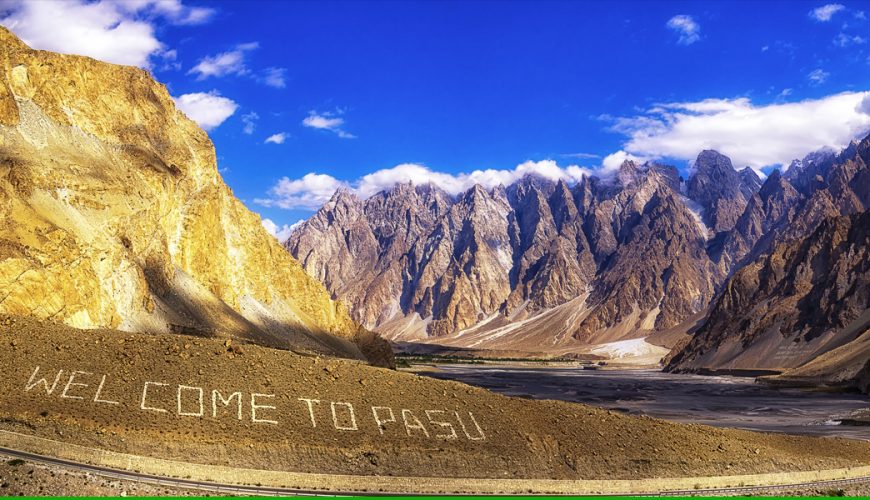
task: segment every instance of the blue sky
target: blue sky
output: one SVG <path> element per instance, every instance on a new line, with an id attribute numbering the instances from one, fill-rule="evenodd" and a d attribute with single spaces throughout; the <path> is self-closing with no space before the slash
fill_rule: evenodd
<path id="1" fill-rule="evenodd" d="M 339 185 L 346 184 L 365 195 L 399 180 L 434 181 L 455 192 L 475 181 L 492 184 L 532 171 L 571 180 L 596 170 L 601 176 L 625 157 L 664 159 L 682 167 L 704 147 L 717 147 L 743 166 L 765 169 L 824 146 L 841 147 L 870 126 L 870 2 L 434 2 L 196 2 L 133 0 L 126 2 L 0 2 L 0 21 L 35 47 L 90 55 L 105 60 L 148 67 L 193 118 L 208 127 L 219 157 L 219 168 L 237 196 L 280 228 L 310 214 Z"/>

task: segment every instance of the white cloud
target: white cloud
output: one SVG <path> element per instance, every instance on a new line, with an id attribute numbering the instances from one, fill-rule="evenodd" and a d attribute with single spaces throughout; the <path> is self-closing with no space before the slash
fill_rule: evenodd
<path id="1" fill-rule="evenodd" d="M 252 111 L 241 116 L 241 119 L 244 125 L 243 127 L 243 131 L 246 135 L 250 135 L 254 132 L 256 127 L 256 123 L 259 118 L 259 116 L 256 112 Z"/>
<path id="2" fill-rule="evenodd" d="M 158 56 L 162 63 L 156 68 L 161 71 L 178 70 L 181 68 L 181 64 L 178 60 L 178 54 L 176 49 L 162 51 Z"/>
<path id="3" fill-rule="evenodd" d="M 174 59 L 175 54 L 157 39 L 155 25 L 156 19 L 163 19 L 174 24 L 196 24 L 207 21 L 213 14 L 213 9 L 187 7 L 178 0 L 134 0 L 118 2 L 106 1 L 91 2 L 79 0 L 65 1 L 33 1 L 14 0 L 2 2 L 0 24 L 7 27 L 33 48 L 69 54 L 84 55 L 112 63 L 151 68 L 153 57 L 166 53 L 168 59 Z"/>
<path id="4" fill-rule="evenodd" d="M 648 160 L 645 158 L 628 153 L 623 150 L 620 150 L 605 157 L 602 162 L 599 172 L 604 175 L 617 171 L 622 164 L 626 161 L 632 161 L 636 163 L 642 163 Z"/>
<path id="5" fill-rule="evenodd" d="M 118 4 L 120 8 L 132 13 L 146 11 L 151 8 L 156 13 L 167 17 L 173 24 L 182 25 L 192 25 L 201 24 L 210 20 L 215 13 L 214 9 L 202 7 L 190 7 L 184 6 L 180 0 L 117 0 L 114 2 L 109 2 Z"/>
<path id="6" fill-rule="evenodd" d="M 700 40 L 700 26 L 690 15 L 675 15 L 666 23 L 666 27 L 678 33 L 679 37 L 677 43 L 683 45 L 690 45 Z"/>
<path id="7" fill-rule="evenodd" d="M 412 182 L 417 185 L 431 183 L 453 195 L 465 192 L 476 184 L 491 188 L 501 185 L 508 185 L 527 175 L 532 174 L 556 181 L 561 179 L 573 183 L 592 173 L 590 169 L 574 165 L 561 167 L 553 160 L 527 161 L 518 165 L 512 169 L 491 169 L 453 174 L 434 171 L 425 166 L 417 164 L 403 164 L 390 168 L 379 170 L 361 177 L 352 182 L 342 181 L 328 175 L 310 173 L 299 179 L 282 178 L 269 192 L 270 198 L 254 200 L 258 204 L 266 206 L 275 206 L 287 209 L 302 209 L 315 210 L 327 202 L 339 187 L 349 188 L 362 197 L 366 198 L 400 183 Z"/>
<path id="8" fill-rule="evenodd" d="M 268 232 L 282 243 L 289 238 L 295 228 L 301 225 L 302 221 L 298 221 L 291 225 L 283 224 L 279 227 L 272 219 L 265 218 L 261 221 L 263 226 Z"/>
<path id="9" fill-rule="evenodd" d="M 827 81 L 827 80 L 830 75 L 831 74 L 821 69 L 815 69 L 807 75 L 811 85 L 815 86 L 820 85 Z"/>
<path id="10" fill-rule="evenodd" d="M 207 131 L 214 129 L 235 113 L 238 107 L 236 103 L 230 99 L 222 96 L 215 89 L 207 93 L 194 93 L 186 94 L 173 98 L 181 111 Z"/>
<path id="11" fill-rule="evenodd" d="M 840 11 L 844 10 L 845 6 L 841 4 L 828 4 L 816 8 L 810 11 L 809 15 L 817 21 L 821 22 L 825 22 L 830 21 L 833 15 Z"/>
<path id="12" fill-rule="evenodd" d="M 567 153 L 559 155 L 566 158 L 587 159 L 591 159 L 600 158 L 601 156 L 597 154 L 578 152 L 580 153 Z"/>
<path id="13" fill-rule="evenodd" d="M 276 88 L 282 88 L 286 87 L 286 68 L 270 67 L 265 70 L 261 81 L 266 85 Z"/>
<path id="14" fill-rule="evenodd" d="M 286 84 L 286 68 L 270 67 L 262 71 L 262 74 L 257 74 L 248 67 L 247 62 L 248 53 L 260 47 L 256 41 L 237 45 L 231 50 L 203 58 L 193 67 L 187 73 L 194 74 L 199 81 L 212 77 L 221 77 L 230 75 L 241 76 L 247 76 L 260 83 L 276 88 L 284 88 Z"/>
<path id="15" fill-rule="evenodd" d="M 312 112 L 310 115 L 303 120 L 303 124 L 308 127 L 323 129 L 333 129 L 343 124 L 344 120 L 340 118 L 328 118 L 324 116 L 318 115 Z"/>
<path id="16" fill-rule="evenodd" d="M 315 111 L 310 111 L 308 116 L 303 120 L 302 124 L 306 127 L 330 131 L 335 133 L 342 138 L 355 138 L 356 136 L 345 131 L 341 128 L 344 123 L 344 119 L 336 115 L 343 113 L 337 113 L 329 112 L 319 113 Z"/>
<path id="17" fill-rule="evenodd" d="M 197 74 L 197 80 L 203 80 L 210 77 L 220 77 L 228 75 L 244 75 L 249 73 L 245 63 L 245 54 L 259 47 L 257 42 L 238 44 L 233 50 L 225 52 L 212 56 L 207 56 L 202 59 L 192 68 L 188 72 L 188 74 Z"/>
<path id="18" fill-rule="evenodd" d="M 866 43 L 866 39 L 863 38 L 857 35 L 850 35 L 840 32 L 834 39 L 834 44 L 839 47 L 844 48 L 848 47 L 852 45 L 860 45 Z"/>
<path id="19" fill-rule="evenodd" d="M 755 106 L 747 98 L 727 99 L 709 99 L 697 102 L 660 104 L 643 115 L 624 118 L 603 117 L 612 121 L 612 130 L 626 135 L 628 139 L 624 146 L 625 151 L 643 157 L 691 160 L 703 149 L 715 149 L 731 157 L 735 166 L 741 168 L 746 165 L 758 168 L 766 166 L 787 164 L 792 160 L 824 147 L 842 148 L 856 137 L 870 130 L 870 116 L 867 99 L 870 92 L 847 92 L 813 100 Z"/>
<path id="20" fill-rule="evenodd" d="M 870 92 L 848 92 L 813 100 L 756 106 L 747 98 L 727 99 L 707 99 L 703 101 L 659 104 L 638 117 L 600 117 L 613 123 L 611 129 L 627 136 L 623 149 L 604 157 L 595 169 L 575 165 L 561 166 L 552 160 L 523 162 L 512 169 L 488 169 L 454 174 L 434 171 L 423 165 L 409 163 L 376 171 L 353 180 L 341 180 L 329 175 L 310 173 L 298 179 L 283 178 L 270 190 L 268 198 L 254 200 L 261 205 L 292 209 L 315 210 L 327 202 L 339 187 L 349 188 L 362 197 L 368 197 L 397 183 L 434 184 L 454 195 L 465 191 L 477 183 L 489 189 L 500 184 L 508 185 L 528 174 L 534 174 L 553 180 L 577 181 L 587 175 L 609 176 L 625 161 L 630 160 L 640 163 L 657 158 L 693 160 L 702 149 L 715 149 L 731 157 L 737 169 L 747 165 L 757 169 L 773 165 L 786 165 L 794 159 L 823 148 L 843 148 L 854 138 L 870 131 Z"/>
<path id="21" fill-rule="evenodd" d="M 265 143 L 282 144 L 284 143 L 288 135 L 282 131 L 281 133 L 277 133 L 270 136 L 265 140 Z"/>
<path id="22" fill-rule="evenodd" d="M 299 179 L 291 180 L 284 176 L 269 192 L 270 198 L 264 199 L 256 199 L 254 203 L 270 207 L 278 207 L 286 209 L 302 209 L 315 210 L 328 200 L 339 187 L 345 186 L 345 184 L 331 176 L 323 174 L 309 173 Z"/>

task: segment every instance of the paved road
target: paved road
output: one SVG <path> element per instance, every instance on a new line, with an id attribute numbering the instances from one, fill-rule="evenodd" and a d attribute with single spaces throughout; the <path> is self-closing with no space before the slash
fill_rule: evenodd
<path id="1" fill-rule="evenodd" d="M 170 478 L 86 464 L 0 447 L 0 454 L 6 455 L 16 458 L 48 465 L 54 465 L 94 474 L 114 479 L 149 483 L 164 486 L 196 489 L 225 494 L 272 496 L 324 496 L 329 497 L 358 495 L 363 493 L 357 492 L 324 492 L 265 487 L 223 484 L 185 479 Z"/>
<path id="2" fill-rule="evenodd" d="M 87 464 L 0 447 L 0 454 L 42 464 L 60 466 L 115 479 L 141 482 L 171 487 L 196 489 L 222 494 L 269 496 L 309 496 L 336 497 L 358 495 L 371 495 L 371 492 L 324 492 L 320 491 L 225 484 L 183 479 L 171 478 L 115 469 Z M 859 478 L 769 486 L 736 487 L 698 490 L 681 490 L 667 491 L 656 494 L 638 494 L 630 496 L 686 496 L 702 494 L 707 495 L 721 495 L 771 493 L 807 489 L 835 489 L 859 484 L 870 483 L 870 476 Z M 403 494 L 379 494 L 383 496 L 399 495 Z M 605 496 L 628 496 L 608 494 Z"/>

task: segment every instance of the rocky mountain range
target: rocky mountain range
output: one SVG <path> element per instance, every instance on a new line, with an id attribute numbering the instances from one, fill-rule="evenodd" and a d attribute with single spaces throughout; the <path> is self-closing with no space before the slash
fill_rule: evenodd
<path id="1" fill-rule="evenodd" d="M 324 282 L 335 298 L 346 301 L 354 318 L 394 341 L 441 345 L 460 349 L 523 352 L 618 354 L 622 345 L 659 355 L 678 344 L 686 345 L 688 333 L 702 325 L 712 303 L 733 282 L 728 277 L 782 246 L 796 244 L 829 218 L 865 211 L 870 203 L 870 175 L 866 166 L 869 138 L 838 153 L 822 150 L 792 164 L 785 174 L 775 170 L 763 180 L 751 169 L 736 170 L 727 157 L 715 151 L 701 151 L 685 180 L 673 166 L 627 161 L 610 178 L 586 177 L 575 184 L 528 176 L 511 185 L 487 189 L 477 186 L 453 198 L 435 186 L 401 184 L 365 200 L 344 188 L 287 239 L 285 246 L 311 275 Z"/>
<path id="2" fill-rule="evenodd" d="M 738 174 L 720 154 L 708 150 L 700 156 L 692 179 L 685 183 L 673 167 L 625 162 L 612 179 L 586 178 L 575 185 L 528 176 L 510 186 L 487 190 L 478 185 L 454 198 L 434 186 L 397 185 L 364 201 L 348 190 L 341 190 L 291 236 L 285 245 L 311 275 L 323 281 L 334 296 L 348 302 L 354 318 L 395 340 L 474 339 L 475 347 L 524 349 L 522 344 L 540 344 L 537 325 L 546 320 L 560 324 L 547 332 L 545 348 L 560 349 L 610 342 L 675 327 L 703 312 L 728 272 L 708 255 L 707 247 L 717 228 L 731 229 L 760 185 L 752 170 Z M 723 178 L 734 184 L 723 189 Z M 682 192 L 696 194 L 696 202 Z M 506 328 L 515 333 L 502 336 Z"/>
<path id="3" fill-rule="evenodd" d="M 6 222 L 0 229 L 0 313 L 48 318 L 81 328 L 103 327 L 142 332 L 171 332 L 238 339 L 276 347 L 337 355 L 389 365 L 393 359 L 388 344 L 352 320 L 343 304 L 333 301 L 321 283 L 307 275 L 300 266 L 262 227 L 259 218 L 234 197 L 217 172 L 214 146 L 205 132 L 178 110 L 166 89 L 142 69 L 112 65 L 87 58 L 32 50 L 0 26 L 0 217 Z"/>

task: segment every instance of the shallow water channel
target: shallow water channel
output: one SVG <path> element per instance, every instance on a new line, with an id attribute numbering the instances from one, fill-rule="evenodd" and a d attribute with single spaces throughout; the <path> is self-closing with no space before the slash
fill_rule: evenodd
<path id="1" fill-rule="evenodd" d="M 419 374 L 441 379 L 454 380 L 489 389 L 502 394 L 539 399 L 554 399 L 588 404 L 634 414 L 644 414 L 673 421 L 766 431 L 813 435 L 836 436 L 870 440 L 870 426 L 844 425 L 840 422 L 861 409 L 870 409 L 870 396 L 855 394 L 777 388 L 755 383 L 753 379 L 743 377 L 670 374 L 655 370 L 584 370 L 578 367 L 549 367 L 545 368 L 450 364 L 438 365 L 436 370 L 419 370 Z"/>

